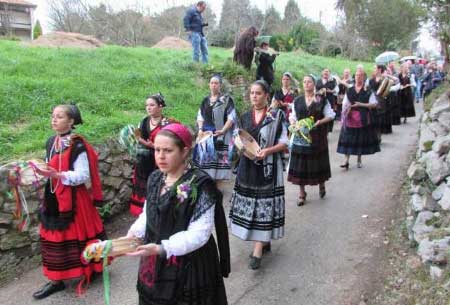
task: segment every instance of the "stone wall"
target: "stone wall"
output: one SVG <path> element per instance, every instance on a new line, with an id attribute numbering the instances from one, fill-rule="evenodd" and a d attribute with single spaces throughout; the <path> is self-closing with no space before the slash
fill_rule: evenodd
<path id="1" fill-rule="evenodd" d="M 416 160 L 412 162 L 407 173 L 410 180 L 410 200 L 407 213 L 408 238 L 418 244 L 418 254 L 422 260 L 430 269 L 430 274 L 433 279 L 440 279 L 448 265 L 450 245 L 450 102 L 448 92 L 437 99 L 429 111 L 423 114 L 420 125 L 418 149 L 416 155 Z"/>
<path id="2" fill-rule="evenodd" d="M 43 183 L 38 187 L 23 187 L 23 193 L 25 194 L 30 213 L 31 224 L 25 231 L 21 232 L 17 229 L 19 221 L 14 218 L 15 204 L 15 200 L 7 193 L 11 191 L 7 180 L 8 174 L 8 170 L 0 170 L 0 283 L 5 282 L 13 274 L 17 271 L 29 269 L 32 266 L 36 266 L 40 261 L 40 251 L 38 221 L 38 215 L 43 189 Z M 104 220 L 106 220 L 128 209 L 128 201 L 131 195 L 132 160 L 122 149 L 115 140 L 109 140 L 105 143 L 95 147 L 99 154 L 99 169 L 103 186 L 104 200 L 104 206 L 98 209 Z"/>

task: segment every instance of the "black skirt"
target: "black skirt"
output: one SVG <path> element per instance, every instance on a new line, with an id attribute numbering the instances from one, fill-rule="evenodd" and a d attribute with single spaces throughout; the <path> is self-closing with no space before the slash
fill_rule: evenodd
<path id="1" fill-rule="evenodd" d="M 292 183 L 298 185 L 316 185 L 324 182 L 331 178 L 331 172 L 330 165 L 328 148 L 318 152 L 306 154 L 299 153 L 292 151 L 291 153 L 289 165 L 288 176 L 287 180 Z"/>
<path id="2" fill-rule="evenodd" d="M 157 278 L 151 288 L 144 285 L 138 280 L 139 305 L 227 305 L 227 299 L 215 240 L 212 236 L 207 243 L 199 249 L 183 257 L 181 261 L 179 262 L 181 266 L 176 266 L 165 260 L 160 264 L 157 273 Z"/>
<path id="3" fill-rule="evenodd" d="M 343 127 L 341 130 L 338 143 L 337 152 L 342 154 L 349 155 L 368 155 L 373 154 L 380 151 L 379 139 L 378 138 L 374 126 L 370 125 L 361 128 L 357 128 Z"/>
<path id="4" fill-rule="evenodd" d="M 401 117 L 415 117 L 414 99 L 412 91 L 410 87 L 400 90 L 399 94 L 400 106 L 400 111 Z"/>
<path id="5" fill-rule="evenodd" d="M 390 111 L 389 110 L 379 113 L 379 117 L 378 121 L 379 127 L 378 125 L 379 131 L 383 134 L 388 134 L 392 133 L 392 115 Z"/>
<path id="6" fill-rule="evenodd" d="M 392 125 L 400 125 L 401 123 L 401 117 L 399 99 L 397 92 L 390 92 L 388 96 L 390 115 L 391 113 L 391 119 Z"/>

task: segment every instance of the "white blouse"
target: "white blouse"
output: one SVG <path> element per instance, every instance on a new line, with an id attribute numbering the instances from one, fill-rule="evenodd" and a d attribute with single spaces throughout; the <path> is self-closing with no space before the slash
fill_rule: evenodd
<path id="1" fill-rule="evenodd" d="M 185 255 L 194 251 L 205 245 L 211 236 L 214 225 L 214 217 L 215 205 L 213 205 L 195 221 L 191 221 L 186 231 L 182 231 L 174 234 L 167 240 L 162 240 L 161 244 L 166 252 L 168 259 L 172 256 L 180 256 Z M 144 238 L 146 229 L 146 201 L 143 210 L 143 211 L 138 218 L 129 229 L 128 233 L 140 238 Z"/>
<path id="2" fill-rule="evenodd" d="M 78 156 L 74 162 L 73 167 L 75 168 L 71 171 L 62 172 L 61 178 L 61 182 L 65 185 L 70 186 L 75 186 L 80 185 L 87 182 L 90 178 L 90 174 L 88 157 L 86 152 L 81 152 Z"/>
<path id="3" fill-rule="evenodd" d="M 330 103 L 328 102 L 327 102 L 324 107 L 323 112 L 324 117 L 330 118 L 333 119 L 335 118 L 336 114 L 331 107 Z M 291 108 L 292 110 L 289 116 L 289 121 L 292 125 L 293 124 L 298 120 L 294 105 Z"/>

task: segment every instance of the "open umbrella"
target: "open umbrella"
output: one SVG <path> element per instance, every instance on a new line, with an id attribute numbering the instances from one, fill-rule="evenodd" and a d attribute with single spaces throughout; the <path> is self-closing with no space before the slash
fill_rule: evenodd
<path id="1" fill-rule="evenodd" d="M 386 64 L 392 61 L 394 61 L 398 59 L 400 57 L 398 53 L 391 51 L 386 51 L 376 57 L 375 60 L 376 64 L 383 65 L 381 64 Z"/>
<path id="2" fill-rule="evenodd" d="M 404 62 L 408 60 L 416 60 L 418 59 L 417 56 L 404 56 L 406 57 L 402 57 L 400 60 L 400 62 Z"/>

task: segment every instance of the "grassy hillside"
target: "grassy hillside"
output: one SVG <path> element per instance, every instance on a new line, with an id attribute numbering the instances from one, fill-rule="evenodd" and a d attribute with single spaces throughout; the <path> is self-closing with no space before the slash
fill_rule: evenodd
<path id="1" fill-rule="evenodd" d="M 240 73 L 230 63 L 231 51 L 222 49 L 210 49 L 210 66 L 203 68 L 191 62 L 191 53 L 187 51 L 165 50 L 142 48 L 126 48 L 111 46 L 94 50 L 31 48 L 25 47 L 16 42 L 0 41 L 0 161 L 27 157 L 31 155 L 43 155 L 43 146 L 47 137 L 52 134 L 50 123 L 51 110 L 54 105 L 68 101 L 75 101 L 81 109 L 85 123 L 78 130 L 94 143 L 100 143 L 106 138 L 117 134 L 121 127 L 128 123 L 137 124 L 145 114 L 144 105 L 145 97 L 150 93 L 161 92 L 167 97 L 168 106 L 165 113 L 193 126 L 196 110 L 202 98 L 208 93 L 207 80 L 202 76 L 213 71 L 225 70 L 229 73 Z M 306 73 L 319 73 L 322 68 L 327 67 L 340 74 L 345 66 L 355 68 L 356 62 L 313 56 L 294 52 L 280 55 L 276 65 L 278 77 L 283 71 L 289 70 L 299 78 Z"/>

